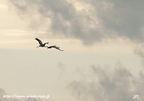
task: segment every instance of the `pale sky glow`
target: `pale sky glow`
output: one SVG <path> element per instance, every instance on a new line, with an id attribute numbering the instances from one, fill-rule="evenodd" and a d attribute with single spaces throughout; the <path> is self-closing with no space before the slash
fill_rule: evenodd
<path id="1" fill-rule="evenodd" d="M 133 1 L 127 0 L 130 2 L 125 1 L 105 0 L 64 0 L 1 0 L 0 3 L 0 61 L 0 101 L 73 101 L 131 101 L 134 94 L 141 96 L 140 100 L 144 100 L 143 95 L 144 88 L 143 87 L 144 82 L 142 77 L 144 76 L 143 71 L 144 61 L 143 28 L 144 21 L 143 20 L 144 14 L 142 10 L 144 1 Z M 41 99 L 7 99 L 3 98 L 3 93 L 13 95 L 11 94 L 26 95 L 30 94 L 37 95 L 45 95 L 49 94 L 51 96 L 49 100 Z M 49 42 L 48 46 L 55 45 L 59 46 L 64 51 L 60 51 L 55 49 L 39 48 L 35 48 L 39 45 L 35 38 L 39 38 L 44 42 Z"/>

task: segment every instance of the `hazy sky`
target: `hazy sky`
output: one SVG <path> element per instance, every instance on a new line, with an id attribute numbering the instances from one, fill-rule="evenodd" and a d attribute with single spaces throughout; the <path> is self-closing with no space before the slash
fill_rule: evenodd
<path id="1" fill-rule="evenodd" d="M 12 95 L 12 94 L 25 95 L 31 94 L 36 95 L 50 95 L 49 101 L 132 101 L 134 95 L 139 95 L 139 101 L 144 100 L 144 89 L 143 87 L 144 83 L 143 79 L 144 75 L 143 70 L 144 52 L 143 38 L 144 40 L 144 20 L 143 22 L 144 15 L 143 11 L 144 7 L 144 1 L 140 0 L 139 1 L 133 0 L 122 1 L 118 0 L 0 0 L 0 13 L 1 11 L 0 20 L 0 69 L 1 67 L 0 75 L 0 99 L 4 101 L 42 101 L 46 99 L 7 99 L 3 98 L 3 94 L 7 94 Z M 49 45 L 56 45 L 63 49 L 63 52 L 54 49 L 36 48 L 39 44 L 35 39 L 36 37 L 41 39 L 44 42 L 49 42 Z"/>

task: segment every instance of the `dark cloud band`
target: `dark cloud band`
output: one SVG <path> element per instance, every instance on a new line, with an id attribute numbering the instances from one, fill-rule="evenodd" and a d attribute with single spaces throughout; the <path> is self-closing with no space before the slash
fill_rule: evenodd
<path id="1" fill-rule="evenodd" d="M 125 38 L 129 39 L 133 41 L 143 41 L 143 32 L 144 26 L 143 28 L 144 20 L 143 22 L 144 15 L 143 11 L 144 7 L 143 5 L 144 1 L 126 0 L 128 1 L 110 0 L 82 0 L 78 1 L 58 0 L 9 0 L 11 3 L 16 9 L 20 15 L 20 16 L 24 18 L 29 19 L 31 26 L 32 27 L 36 29 L 43 27 L 47 29 L 50 29 L 53 35 L 57 35 L 58 34 L 63 35 L 66 37 L 73 37 L 81 40 L 86 44 L 91 44 L 97 41 L 99 41 L 108 38 L 116 38 L 118 37 Z"/>

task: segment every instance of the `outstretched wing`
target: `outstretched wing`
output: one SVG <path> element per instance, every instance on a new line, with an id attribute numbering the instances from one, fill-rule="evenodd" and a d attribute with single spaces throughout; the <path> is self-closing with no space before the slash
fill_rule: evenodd
<path id="1" fill-rule="evenodd" d="M 40 39 L 36 38 L 34 39 L 37 40 L 41 46 L 43 45 L 42 41 Z"/>
<path id="2" fill-rule="evenodd" d="M 50 46 L 46 48 L 53 48 L 57 49 L 61 51 L 64 51 L 59 48 L 61 47 L 57 47 L 55 44 L 54 46 Z"/>

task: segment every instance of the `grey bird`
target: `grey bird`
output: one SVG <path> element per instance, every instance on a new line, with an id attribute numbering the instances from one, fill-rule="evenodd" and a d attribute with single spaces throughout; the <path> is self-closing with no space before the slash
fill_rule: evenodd
<path id="1" fill-rule="evenodd" d="M 44 46 L 50 42 L 42 43 L 42 41 L 40 39 L 36 38 L 34 39 L 37 40 L 39 42 L 39 46 L 37 46 L 37 48 L 40 47 L 46 47 L 48 46 Z"/>
<path id="2" fill-rule="evenodd" d="M 42 41 L 40 39 L 36 38 L 34 39 L 37 40 L 39 42 L 39 46 L 37 46 L 37 48 L 40 47 L 47 47 L 47 49 L 49 49 L 53 48 L 57 49 L 61 51 L 64 51 L 60 49 L 60 47 L 55 46 L 57 45 L 49 46 L 44 46 L 50 42 L 42 43 Z"/>
<path id="3" fill-rule="evenodd" d="M 58 47 L 55 45 L 52 46 L 48 46 L 47 48 L 49 49 L 53 48 L 57 49 L 61 51 L 64 51 L 59 48 L 61 47 Z"/>

